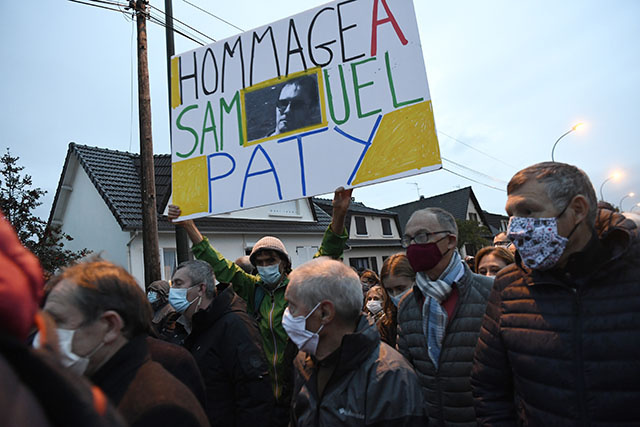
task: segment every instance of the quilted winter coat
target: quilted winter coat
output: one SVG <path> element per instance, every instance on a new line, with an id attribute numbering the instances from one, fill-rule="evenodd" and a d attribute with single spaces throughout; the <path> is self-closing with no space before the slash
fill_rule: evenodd
<path id="1" fill-rule="evenodd" d="M 640 426 L 640 244 L 636 224 L 611 211 L 600 211 L 591 241 L 583 251 L 570 256 L 566 267 L 559 271 L 532 271 L 517 263 L 500 272 L 491 295 L 476 351 L 472 379 L 476 410 L 481 425 L 492 426 Z"/>

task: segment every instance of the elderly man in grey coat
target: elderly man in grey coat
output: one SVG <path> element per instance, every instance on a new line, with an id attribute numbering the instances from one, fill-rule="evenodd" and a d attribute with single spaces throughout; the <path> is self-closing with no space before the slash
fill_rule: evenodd
<path id="1" fill-rule="evenodd" d="M 291 275 L 285 296 L 288 302 L 283 318 L 283 325 L 288 335 L 300 350 L 294 363 L 295 371 L 295 383 L 292 403 L 291 426 L 386 426 L 426 426 L 422 393 L 413 369 L 396 350 L 381 341 L 376 327 L 361 311 L 363 295 L 358 275 L 341 262 L 324 258 L 320 258 L 297 267 Z"/>

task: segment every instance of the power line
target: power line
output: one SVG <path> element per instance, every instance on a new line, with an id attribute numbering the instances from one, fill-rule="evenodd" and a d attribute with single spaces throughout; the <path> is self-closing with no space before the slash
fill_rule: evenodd
<path id="1" fill-rule="evenodd" d="M 507 184 L 507 182 L 503 180 L 499 179 L 476 170 L 455 162 L 446 158 L 441 156 L 442 159 L 458 167 L 469 171 L 477 174 L 501 184 Z"/>
<path id="2" fill-rule="evenodd" d="M 108 10 L 119 12 L 126 16 L 126 12 L 125 12 L 119 7 L 129 8 L 129 6 L 125 4 L 114 2 L 109 2 L 102 0 L 90 0 L 86 1 L 74 0 L 68 0 L 68 1 L 91 6 L 101 8 Z M 174 27 L 173 31 L 178 34 L 202 46 L 203 46 L 207 43 L 197 39 L 197 37 L 193 35 L 189 35 L 187 30 L 180 30 Z M 149 12 L 149 21 L 161 26 L 166 27 L 164 20 L 150 14 Z M 104 6 L 95 3 L 98 2 L 109 5 L 117 7 L 116 8 Z M 208 38 L 215 41 L 215 40 L 205 35 Z M 183 25 L 188 26 L 184 22 Z M 134 20 L 131 18 L 132 22 Z"/>
<path id="3" fill-rule="evenodd" d="M 120 10 L 116 8 L 112 8 L 95 4 L 90 3 L 77 0 L 68 0 L 68 1 L 77 3 L 91 6 L 101 8 L 118 12 L 120 12 Z"/>
<path id="4" fill-rule="evenodd" d="M 478 149 L 475 147 L 458 139 L 447 134 L 441 131 L 437 131 L 438 133 L 443 135 L 463 145 L 484 155 L 507 166 L 512 167 L 510 168 L 518 169 L 517 167 L 506 162 L 483 151 Z"/>
<path id="5" fill-rule="evenodd" d="M 190 35 L 183 31 L 178 29 L 174 26 L 173 29 L 174 32 L 202 46 L 206 45 L 207 43 L 197 39 L 196 36 Z M 166 24 L 165 21 L 157 17 L 150 15 L 150 21 L 156 24 L 166 28 Z"/>
<path id="6" fill-rule="evenodd" d="M 199 10 L 228 25 L 242 32 L 246 31 L 245 30 L 233 24 L 202 8 L 192 3 L 187 0 L 181 0 L 184 2 Z"/>
<path id="7" fill-rule="evenodd" d="M 189 25 L 178 19 L 177 19 L 174 15 L 173 20 L 179 23 L 193 31 L 198 34 L 205 37 L 214 42 L 217 40 L 200 31 Z M 166 16 L 165 12 L 158 8 L 152 5 L 150 5 L 151 8 L 156 10 L 161 13 L 166 20 Z"/>
<path id="8" fill-rule="evenodd" d="M 468 180 L 493 189 L 506 193 L 505 189 L 500 188 L 487 184 L 481 182 L 468 177 L 458 173 L 450 170 L 444 167 L 442 169 L 450 173 Z"/>

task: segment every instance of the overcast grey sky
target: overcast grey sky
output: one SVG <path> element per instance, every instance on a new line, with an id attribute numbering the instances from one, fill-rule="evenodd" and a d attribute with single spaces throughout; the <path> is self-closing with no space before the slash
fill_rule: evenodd
<path id="1" fill-rule="evenodd" d="M 608 182 L 604 188 L 605 199 L 616 204 L 631 190 L 639 195 L 625 200 L 623 206 L 627 210 L 640 201 L 640 155 L 638 128 L 640 121 L 640 0 L 425 1 L 414 0 L 442 155 L 446 169 L 501 189 L 518 169 L 550 158 L 553 142 L 577 122 L 587 122 L 585 128 L 562 139 L 556 150 L 556 160 L 578 165 L 587 172 L 597 190 L 616 168 L 625 172 L 623 180 Z M 137 113 L 134 25 L 123 14 L 70 2 L 37 0 L 18 2 L 1 1 L 0 14 L 6 19 L 0 29 L 2 68 L 0 88 L 4 102 L 0 122 L 2 141 L 34 177 L 34 184 L 50 192 L 38 213 L 46 219 L 60 176 L 69 142 L 126 151 L 138 152 Z M 507 194 L 443 170 L 354 190 L 356 199 L 379 209 L 417 199 L 416 182 L 422 195 L 429 196 L 471 185 L 484 209 L 503 214 Z M 261 0 L 236 0 L 229 2 L 188 0 L 246 30 L 257 27 L 319 5 L 325 1 Z M 149 50 L 154 152 L 170 153 L 164 28 L 149 23 Z M 173 0 L 175 17 L 219 41 L 240 31 L 202 12 L 182 0 Z M 195 43 L 176 35 L 176 53 L 198 47 Z M 151 5 L 164 10 L 164 0 L 151 0 Z M 455 138 L 476 149 L 470 148 L 450 138 Z"/>

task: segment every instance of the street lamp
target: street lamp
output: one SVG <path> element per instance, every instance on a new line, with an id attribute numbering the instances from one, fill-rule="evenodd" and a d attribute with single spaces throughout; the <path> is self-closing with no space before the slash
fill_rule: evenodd
<path id="1" fill-rule="evenodd" d="M 620 209 L 621 213 L 623 211 L 622 206 L 622 202 L 628 197 L 633 197 L 636 195 L 632 192 L 631 192 L 621 198 L 619 205 L 618 205 Z"/>
<path id="2" fill-rule="evenodd" d="M 564 137 L 570 133 L 577 130 L 578 129 L 583 126 L 584 126 L 584 123 L 579 123 L 575 125 L 574 125 L 570 130 L 566 132 L 557 139 L 553 146 L 552 151 L 552 162 L 555 162 L 554 158 L 554 154 L 555 148 L 559 141 Z"/>
<path id="3" fill-rule="evenodd" d="M 615 171 L 617 172 L 612 173 L 602 184 L 600 187 L 600 200 L 604 201 L 603 190 L 604 185 L 609 181 L 613 179 L 613 180 L 617 180 L 622 177 L 622 173 Z"/>
<path id="4" fill-rule="evenodd" d="M 633 211 L 636 207 L 640 207 L 640 202 L 639 202 L 631 208 L 630 212 L 634 212 Z"/>

